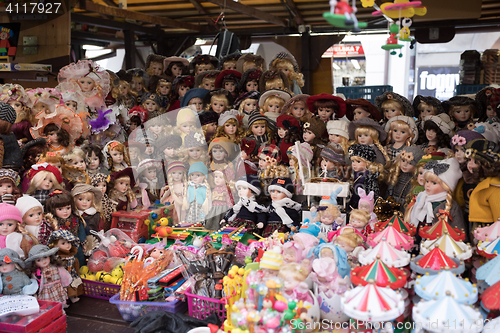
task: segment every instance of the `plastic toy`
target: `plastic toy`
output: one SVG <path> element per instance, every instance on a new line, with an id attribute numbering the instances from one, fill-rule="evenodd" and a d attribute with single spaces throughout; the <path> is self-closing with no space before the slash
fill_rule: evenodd
<path id="1" fill-rule="evenodd" d="M 410 261 L 410 254 L 406 252 L 395 249 L 392 245 L 387 242 L 385 238 L 382 238 L 380 242 L 373 248 L 362 251 L 359 252 L 358 257 L 359 262 L 363 265 L 367 265 L 373 262 L 378 259 L 382 260 L 384 263 L 390 267 L 402 267 L 407 265 Z"/>
<path id="2" fill-rule="evenodd" d="M 440 299 L 446 297 L 450 293 L 453 298 L 458 302 L 462 304 L 472 305 L 478 300 L 478 290 L 475 285 L 467 280 L 459 278 L 449 271 L 445 270 L 435 275 L 418 276 L 415 283 L 415 290 L 416 294 L 425 300 Z"/>
<path id="3" fill-rule="evenodd" d="M 447 270 L 455 274 L 462 274 L 465 270 L 464 262 L 462 260 L 455 258 L 451 258 L 438 247 L 436 247 L 425 255 L 420 255 L 416 257 L 411 259 L 410 266 L 412 270 L 418 274 L 436 274 L 444 270 Z"/>
<path id="4" fill-rule="evenodd" d="M 339 0 L 339 1 L 334 0 L 330 0 L 330 12 L 323 13 L 323 17 L 327 20 L 327 22 L 336 27 L 353 30 L 355 32 L 360 32 L 362 28 L 367 28 L 367 22 L 358 22 L 355 14 L 357 11 L 355 4 L 355 0 L 352 0 L 352 5 L 348 5 L 348 1 Z"/>

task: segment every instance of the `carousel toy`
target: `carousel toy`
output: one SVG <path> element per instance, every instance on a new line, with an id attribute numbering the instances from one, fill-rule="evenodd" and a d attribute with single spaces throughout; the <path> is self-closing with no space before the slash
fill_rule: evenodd
<path id="1" fill-rule="evenodd" d="M 359 262 L 363 265 L 368 265 L 378 259 L 382 260 L 384 263 L 390 267 L 403 267 L 409 264 L 410 260 L 410 254 L 404 251 L 398 250 L 392 245 L 383 237 L 378 244 L 373 248 L 362 251 L 359 252 L 358 257 Z"/>
<path id="2" fill-rule="evenodd" d="M 415 226 L 412 225 L 407 223 L 402 219 L 400 215 L 395 212 L 393 217 L 388 220 L 384 222 L 379 222 L 375 223 L 375 229 L 374 227 L 375 232 L 380 232 L 387 228 L 389 226 L 393 227 L 394 229 L 400 233 L 410 236 L 415 236 L 417 230 Z"/>
<path id="3" fill-rule="evenodd" d="M 442 236 L 436 239 L 432 240 L 431 239 L 426 241 L 421 244 L 421 251 L 424 255 L 428 253 L 437 246 L 445 253 L 449 256 L 464 260 L 469 259 L 472 255 L 472 248 L 471 246 L 460 241 L 455 241 L 449 234 L 445 233 Z"/>
<path id="4" fill-rule="evenodd" d="M 418 274 L 429 274 L 431 275 L 436 274 L 444 270 L 450 271 L 451 273 L 458 274 L 462 274 L 465 270 L 464 262 L 457 258 L 451 258 L 438 247 L 436 247 L 425 255 L 420 255 L 415 257 L 411 259 L 410 266 L 411 269 Z"/>
<path id="5" fill-rule="evenodd" d="M 400 268 L 390 267 L 386 264 L 378 257 L 373 263 L 353 269 L 351 273 L 351 282 L 355 285 L 360 285 L 365 286 L 375 280 L 375 284 L 380 287 L 388 287 L 395 290 L 398 289 L 403 288 L 407 280 L 407 275 L 406 271 Z"/>
<path id="6" fill-rule="evenodd" d="M 448 293 L 458 302 L 462 304 L 471 305 L 477 301 L 478 297 L 478 290 L 475 284 L 473 284 L 467 280 L 460 278 L 448 270 L 444 270 L 437 274 L 431 275 L 418 276 L 415 283 L 415 291 L 418 296 L 427 301 L 447 297 Z"/>
<path id="7" fill-rule="evenodd" d="M 385 239 L 387 243 L 393 246 L 399 250 L 408 250 L 412 248 L 414 244 L 413 238 L 407 235 L 400 232 L 394 227 L 390 225 L 383 230 L 372 234 L 367 237 L 367 244 L 371 246 L 376 246 L 381 240 Z"/>

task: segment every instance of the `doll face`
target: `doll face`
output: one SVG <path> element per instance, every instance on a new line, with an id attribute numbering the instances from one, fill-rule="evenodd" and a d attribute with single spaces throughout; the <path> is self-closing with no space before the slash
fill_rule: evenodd
<path id="1" fill-rule="evenodd" d="M 273 89 L 285 90 L 284 89 L 284 84 L 282 80 L 280 79 L 276 79 L 278 80 L 267 81 L 266 84 L 266 90 Z"/>
<path id="2" fill-rule="evenodd" d="M 171 71 L 173 76 L 177 76 L 182 75 L 182 69 L 183 71 L 182 67 L 176 64 L 173 64 L 171 68 Z"/>
<path id="3" fill-rule="evenodd" d="M 47 104 L 40 102 L 39 102 L 35 104 L 32 109 L 35 114 L 37 114 L 41 112 L 43 112 L 47 113 L 47 114 L 52 112 Z"/>
<path id="4" fill-rule="evenodd" d="M 4 273 L 3 274 L 11 272 L 15 269 L 15 263 L 10 263 L 0 262 L 0 273 Z"/>
<path id="5" fill-rule="evenodd" d="M 250 112 L 256 109 L 257 107 L 257 101 L 253 99 L 247 99 L 243 102 L 244 104 L 244 111 L 249 112 Z"/>
<path id="6" fill-rule="evenodd" d="M 352 160 L 352 167 L 353 171 L 357 172 L 364 171 L 366 170 L 366 166 L 367 166 L 365 161 L 364 160 L 360 160 L 356 159 L 358 160 Z"/>
<path id="7" fill-rule="evenodd" d="M 369 213 L 373 212 L 371 210 L 370 204 L 367 202 L 361 202 L 358 204 L 358 208 L 361 210 L 363 210 Z"/>
<path id="8" fill-rule="evenodd" d="M 283 257 L 283 261 L 288 263 L 295 262 L 296 262 L 296 254 L 294 249 L 290 248 L 285 248 L 282 255 Z"/>
<path id="9" fill-rule="evenodd" d="M 50 265 L 50 257 L 43 257 L 35 260 L 35 265 L 40 268 L 44 268 Z"/>
<path id="10" fill-rule="evenodd" d="M 341 248 L 345 250 L 348 253 L 352 253 L 354 249 L 353 247 L 340 240 L 338 241 L 336 241 L 336 245 Z"/>
<path id="11" fill-rule="evenodd" d="M 110 155 L 114 164 L 118 164 L 117 165 L 122 163 L 124 159 L 123 153 L 117 150 L 112 150 L 110 153 Z"/>
<path id="12" fill-rule="evenodd" d="M 213 65 L 211 64 L 199 64 L 194 67 L 196 67 L 196 71 L 195 74 L 197 74 L 208 71 L 213 69 Z"/>
<path id="13" fill-rule="evenodd" d="M 370 115 L 370 113 L 362 108 L 360 107 L 358 107 L 354 110 L 353 115 L 353 120 L 356 121 L 362 118 L 369 117 Z"/>
<path id="14" fill-rule="evenodd" d="M 271 162 L 267 160 L 264 158 L 259 158 L 259 168 L 262 170 L 268 167 L 269 166 L 271 166 Z"/>
<path id="15" fill-rule="evenodd" d="M 161 75 L 163 71 L 163 64 L 158 62 L 151 62 L 149 68 L 152 69 L 153 75 Z"/>
<path id="16" fill-rule="evenodd" d="M 188 154 L 191 159 L 195 160 L 199 160 L 202 154 L 202 149 L 198 147 L 194 147 L 196 148 L 189 148 L 188 150 Z"/>
<path id="17" fill-rule="evenodd" d="M 157 124 L 153 124 L 153 125 L 149 127 L 149 130 L 155 134 L 160 134 L 163 128 L 161 125 Z"/>
<path id="18" fill-rule="evenodd" d="M 326 121 L 330 120 L 334 111 L 332 108 L 318 108 L 317 113 L 321 120 Z"/>
<path id="19" fill-rule="evenodd" d="M 357 218 L 351 218 L 350 222 L 351 226 L 357 229 L 361 229 L 365 227 L 366 223 L 363 221 Z"/>
<path id="20" fill-rule="evenodd" d="M 13 107 L 16 112 L 17 113 L 21 112 L 23 109 L 23 104 L 21 102 L 17 101 L 9 101 L 8 105 L 9 104 L 12 108 Z"/>
<path id="21" fill-rule="evenodd" d="M 49 143 L 53 144 L 57 144 L 58 143 L 57 132 L 55 131 L 53 131 L 48 133 L 46 138 Z"/>
<path id="22" fill-rule="evenodd" d="M 401 171 L 405 173 L 412 173 L 415 171 L 416 167 L 416 166 L 413 165 L 405 159 L 402 159 L 400 165 Z"/>
<path id="23" fill-rule="evenodd" d="M 178 182 L 182 181 L 184 174 L 184 172 L 182 171 L 173 171 L 170 173 L 174 182 Z"/>
<path id="24" fill-rule="evenodd" d="M 199 172 L 194 172 L 190 174 L 189 177 L 191 181 L 198 184 L 203 182 L 205 179 L 205 175 L 203 173 Z"/>
<path id="25" fill-rule="evenodd" d="M 77 112 L 77 103 L 78 102 L 74 101 L 69 100 L 71 101 L 67 101 L 63 104 L 67 107 L 75 112 Z"/>
<path id="26" fill-rule="evenodd" d="M 148 156 L 153 154 L 154 152 L 154 146 L 147 144 L 146 146 L 145 153 L 147 156 L 148 154 Z"/>
<path id="27" fill-rule="evenodd" d="M 434 130 L 431 129 L 426 131 L 426 137 L 428 141 L 434 141 L 436 140 L 437 134 L 435 130 Z"/>
<path id="28" fill-rule="evenodd" d="M 310 143 L 314 140 L 316 136 L 315 135 L 312 131 L 308 130 L 306 130 L 303 132 L 303 136 L 304 142 Z"/>
<path id="29" fill-rule="evenodd" d="M 187 92 L 188 91 L 190 90 L 190 87 L 183 85 L 181 86 L 180 86 L 178 90 L 179 98 L 180 99 L 182 99 Z"/>
<path id="30" fill-rule="evenodd" d="M 360 134 L 357 136 L 357 140 L 359 144 L 370 145 L 374 144 L 373 139 L 369 134 Z"/>
<path id="31" fill-rule="evenodd" d="M 335 164 L 331 161 L 327 160 L 323 158 L 321 162 L 321 170 L 325 170 L 330 171 L 334 169 Z"/>
<path id="32" fill-rule="evenodd" d="M 424 186 L 425 182 L 424 177 L 425 168 L 424 170 L 423 165 L 421 168 L 420 166 L 418 170 L 417 181 L 420 186 Z"/>
<path id="33" fill-rule="evenodd" d="M 467 168 L 470 173 L 476 173 L 480 167 L 477 163 L 476 163 L 474 158 L 471 158 L 467 163 Z"/>
<path id="34" fill-rule="evenodd" d="M 212 151 L 212 157 L 214 161 L 224 161 L 224 160 L 227 156 L 226 151 L 222 148 L 213 148 Z"/>
<path id="35" fill-rule="evenodd" d="M 56 208 L 56 216 L 63 219 L 69 218 L 72 212 L 71 208 L 72 209 L 71 205 L 67 205 L 62 207 Z"/>
<path id="36" fill-rule="evenodd" d="M 468 105 L 464 105 L 466 106 L 455 106 L 454 109 L 453 114 L 452 114 L 455 119 L 460 122 L 469 120 L 471 117 L 471 107 Z"/>
<path id="37" fill-rule="evenodd" d="M 334 143 L 341 144 L 342 140 L 342 136 L 335 134 L 329 134 L 329 142 Z"/>
<path id="38" fill-rule="evenodd" d="M 93 199 L 93 195 L 91 196 L 84 195 L 80 195 L 75 198 L 75 202 L 76 208 L 82 211 L 84 211 L 92 207 Z"/>
<path id="39" fill-rule="evenodd" d="M 175 156 L 175 149 L 172 147 L 168 147 L 163 150 L 164 155 L 168 158 L 171 158 Z"/>
<path id="40" fill-rule="evenodd" d="M 114 187 L 118 192 L 122 193 L 122 194 L 127 192 L 130 188 L 130 179 L 125 178 L 121 178 L 117 180 Z"/>
<path id="41" fill-rule="evenodd" d="M 246 197 L 244 198 L 249 198 L 253 196 L 253 194 L 249 188 L 247 187 L 242 186 L 238 186 L 237 188 L 238 196 L 241 198 Z"/>
<path id="42" fill-rule="evenodd" d="M 49 190 L 53 188 L 53 181 L 51 177 L 47 175 L 43 178 L 43 179 L 39 186 L 39 189 L 44 190 Z"/>
<path id="43" fill-rule="evenodd" d="M 278 128 L 278 136 L 282 139 L 286 136 L 287 132 L 287 130 L 283 128 Z"/>
<path id="44" fill-rule="evenodd" d="M 252 81 L 247 81 L 246 86 L 245 85 L 246 89 L 247 92 L 254 91 L 258 91 L 258 82 L 254 80 L 250 80 Z"/>
<path id="45" fill-rule="evenodd" d="M 186 135 L 190 133 L 191 128 L 191 124 L 189 123 L 182 123 L 179 127 L 180 131 L 185 134 L 186 134 Z"/>
<path id="46" fill-rule="evenodd" d="M 486 117 L 489 118 L 495 117 L 497 116 L 496 112 L 491 105 L 488 105 L 486 109 Z"/>
<path id="47" fill-rule="evenodd" d="M 7 220 L 0 221 L 0 235 L 5 236 L 15 232 L 15 231 L 17 227 L 17 221 L 11 219 L 7 219 Z"/>
<path id="48" fill-rule="evenodd" d="M 126 96 L 129 92 L 129 86 L 123 83 L 118 86 L 120 94 L 122 95 L 120 96 Z"/>
<path id="49" fill-rule="evenodd" d="M 227 90 L 232 93 L 235 92 L 236 86 L 236 85 L 234 81 L 227 81 L 229 82 L 225 82 L 224 87 Z"/>
<path id="50" fill-rule="evenodd" d="M 396 126 L 392 131 L 392 137 L 394 142 L 397 143 L 404 143 L 409 137 L 410 139 L 410 134 L 408 130 L 398 128 L 398 126 Z"/>
<path id="51" fill-rule="evenodd" d="M 264 124 L 252 124 L 251 129 L 252 133 L 256 136 L 260 136 L 265 135 L 266 131 L 266 125 Z"/>
<path id="52" fill-rule="evenodd" d="M 211 134 L 215 133 L 215 132 L 217 128 L 217 123 L 213 122 L 214 123 L 210 123 L 206 125 L 206 132 L 207 134 Z"/>
<path id="53" fill-rule="evenodd" d="M 171 88 L 171 84 L 164 83 L 160 83 L 158 88 L 159 94 L 164 95 L 168 95 L 170 92 Z"/>
<path id="54" fill-rule="evenodd" d="M 225 180 L 222 172 L 218 172 L 214 173 L 214 182 L 216 186 L 221 186 L 225 184 Z"/>
<path id="55" fill-rule="evenodd" d="M 70 251 L 72 246 L 72 244 L 66 240 L 64 239 L 59 239 L 56 246 L 60 248 L 61 250 L 66 251 Z"/>
<path id="56" fill-rule="evenodd" d="M 165 254 L 167 250 L 163 249 L 156 248 L 152 250 L 150 254 L 150 257 L 154 258 L 155 260 L 161 257 L 161 255 Z"/>
<path id="57" fill-rule="evenodd" d="M 291 109 L 292 116 L 293 116 L 297 119 L 298 119 L 304 116 L 306 112 L 306 107 L 304 103 L 300 101 L 295 103 L 294 103 Z"/>
<path id="58" fill-rule="evenodd" d="M 223 65 L 222 69 L 225 70 L 236 70 L 236 61 L 232 60 L 228 60 L 224 62 Z"/>
<path id="59" fill-rule="evenodd" d="M 157 177 L 157 172 L 156 168 L 150 168 L 145 171 L 144 175 L 146 179 L 151 181 L 156 179 Z"/>
<path id="60" fill-rule="evenodd" d="M 434 108 L 435 107 L 425 104 L 422 107 L 421 111 L 420 109 L 420 119 L 423 119 L 428 116 L 432 115 L 436 115 L 436 112 Z"/>
<path id="61" fill-rule="evenodd" d="M 465 161 L 465 152 L 464 147 L 460 146 L 456 146 L 454 147 L 455 153 L 455 157 L 458 161 L 460 163 L 464 163 Z"/>
<path id="62" fill-rule="evenodd" d="M 328 248 L 322 248 L 319 255 L 320 258 L 330 258 L 335 259 L 334 256 L 334 255 L 332 250 Z"/>
<path id="63" fill-rule="evenodd" d="M 439 183 L 427 180 L 426 180 L 424 185 L 427 195 L 432 195 L 444 192 L 445 191 L 444 189 Z"/>
<path id="64" fill-rule="evenodd" d="M 211 91 L 215 89 L 215 79 L 211 78 L 204 78 L 202 82 L 202 86 L 199 88 L 203 88 L 208 90 Z"/>
<path id="65" fill-rule="evenodd" d="M 188 106 L 194 105 L 196 109 L 196 112 L 201 112 L 203 109 L 203 103 L 200 97 L 194 97 L 188 102 Z"/>
<path id="66" fill-rule="evenodd" d="M 333 216 L 329 214 L 322 214 L 321 218 L 321 222 L 326 225 L 331 225 L 335 220 L 334 216 Z"/>
<path id="67" fill-rule="evenodd" d="M 13 190 L 13 186 L 12 185 L 10 182 L 5 182 L 0 184 L 0 196 L 3 196 L 5 194 L 12 194 Z"/>
<path id="68" fill-rule="evenodd" d="M 385 118 L 388 120 L 396 116 L 402 115 L 402 111 L 394 107 L 390 106 L 391 107 L 384 107 L 383 109 Z"/>
<path id="69" fill-rule="evenodd" d="M 106 193 L 107 187 L 107 183 L 105 182 L 99 182 L 95 187 L 99 189 L 104 194 Z"/>
<path id="70" fill-rule="evenodd" d="M 71 164 L 71 165 L 80 169 L 81 170 L 85 171 L 86 169 L 86 164 L 84 160 L 84 159 L 79 156 L 76 156 L 73 160 Z"/>
<path id="71" fill-rule="evenodd" d="M 93 90 L 95 86 L 95 84 L 94 80 L 88 77 L 81 77 L 77 82 L 83 92 L 89 92 Z"/>
<path id="72" fill-rule="evenodd" d="M 131 160 L 134 161 L 138 160 L 139 154 L 139 148 L 135 147 L 129 147 L 129 155 Z"/>
<path id="73" fill-rule="evenodd" d="M 219 114 L 226 110 L 225 103 L 226 102 L 219 100 L 213 100 L 211 106 L 212 104 L 212 107 L 213 111 Z"/>
<path id="74" fill-rule="evenodd" d="M 158 106 L 159 105 L 155 102 L 151 100 L 146 100 L 143 104 L 144 108 L 149 112 L 152 112 L 157 110 Z"/>
<path id="75" fill-rule="evenodd" d="M 237 126 L 235 124 L 229 123 L 225 123 L 224 128 L 224 132 L 230 136 L 235 135 L 235 134 L 237 130 Z"/>
<path id="76" fill-rule="evenodd" d="M 283 199 L 287 197 L 288 196 L 284 193 L 280 191 L 276 190 L 271 190 L 269 191 L 272 201 L 278 201 Z"/>
<path id="77" fill-rule="evenodd" d="M 138 92 L 142 91 L 143 87 L 143 84 L 141 79 L 134 77 L 132 80 L 132 85 L 134 90 Z"/>
<path id="78" fill-rule="evenodd" d="M 268 104 L 266 112 L 276 113 L 280 113 L 281 108 L 278 102 L 272 102 Z"/>
<path id="79" fill-rule="evenodd" d="M 23 222 L 27 225 L 33 225 L 37 226 L 41 224 L 43 216 L 43 212 L 41 207 L 35 207 L 30 209 L 24 214 L 23 218 Z"/>
<path id="80" fill-rule="evenodd" d="M 294 276 L 286 276 L 284 280 L 284 289 L 287 291 L 293 291 L 302 281 L 297 280 Z"/>

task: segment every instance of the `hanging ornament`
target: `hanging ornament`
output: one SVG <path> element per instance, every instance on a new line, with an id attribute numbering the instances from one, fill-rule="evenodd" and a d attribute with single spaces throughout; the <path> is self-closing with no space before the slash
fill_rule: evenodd
<path id="1" fill-rule="evenodd" d="M 352 30 L 354 32 L 360 32 L 362 28 L 367 28 L 367 22 L 358 22 L 355 14 L 357 10 L 355 3 L 355 0 L 352 0 L 352 5 L 349 5 L 348 0 L 330 0 L 330 12 L 323 13 L 323 16 L 327 22 L 336 27 Z"/>

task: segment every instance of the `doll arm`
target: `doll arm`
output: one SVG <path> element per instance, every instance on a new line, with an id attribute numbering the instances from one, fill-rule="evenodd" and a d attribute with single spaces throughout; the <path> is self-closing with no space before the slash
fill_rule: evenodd
<path id="1" fill-rule="evenodd" d="M 135 197 L 130 203 L 130 207 L 131 209 L 135 209 L 138 205 L 137 199 Z"/>
<path id="2" fill-rule="evenodd" d="M 20 246 L 22 250 L 24 253 L 24 257 L 27 258 L 29 257 L 29 251 L 31 250 L 32 246 L 28 240 L 23 235 L 22 242 L 21 240 Z"/>
<path id="3" fill-rule="evenodd" d="M 30 283 L 30 284 L 25 285 L 22 289 L 22 294 L 25 295 L 35 295 L 38 290 L 39 286 L 37 281 L 35 280 L 37 279 L 29 279 Z"/>

